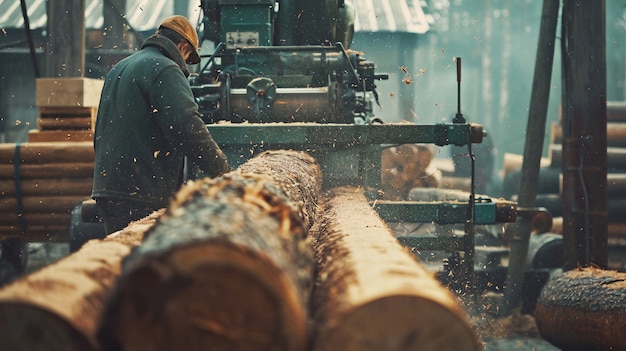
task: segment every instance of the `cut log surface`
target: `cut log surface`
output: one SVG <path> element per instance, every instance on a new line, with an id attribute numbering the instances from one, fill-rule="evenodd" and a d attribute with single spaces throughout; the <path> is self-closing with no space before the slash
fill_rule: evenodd
<path id="1" fill-rule="evenodd" d="M 393 350 L 480 350 L 479 340 L 468 323 L 464 312 L 451 292 L 438 282 L 432 273 L 427 271 L 407 249 L 401 246 L 368 203 L 361 189 L 346 187 L 332 189 L 320 210 L 310 232 L 319 270 L 317 277 L 312 304 L 316 329 L 313 346 L 314 350 L 342 351 Z"/>
<path id="2" fill-rule="evenodd" d="M 541 334 L 547 341 L 564 350 L 626 350 L 626 309 L 626 273 L 592 268 L 571 270 L 551 279 L 545 285 L 537 302 L 535 313 L 536 322 Z"/>
<path id="3" fill-rule="evenodd" d="M 152 226 L 160 213 L 156 212 L 142 220 L 132 223 L 129 227 L 102 240 L 89 241 L 77 252 L 21 279 L 0 290 L 0 350 L 30 351 L 35 350 L 84 351 L 97 350 L 95 335 L 96 324 L 107 294 L 121 270 L 122 259 L 130 253 L 132 247 L 139 245 L 147 229 Z"/>
<path id="4" fill-rule="evenodd" d="M 311 157 L 304 153 L 287 151 L 264 152 L 240 166 L 238 170 L 215 179 L 205 179 L 188 184 L 180 190 L 174 203 L 145 239 L 142 245 L 130 255 L 106 309 L 99 331 L 99 339 L 104 350 L 304 350 L 307 343 L 308 302 L 312 285 L 314 264 L 311 246 L 305 236 L 313 218 L 322 177 L 319 167 Z"/>

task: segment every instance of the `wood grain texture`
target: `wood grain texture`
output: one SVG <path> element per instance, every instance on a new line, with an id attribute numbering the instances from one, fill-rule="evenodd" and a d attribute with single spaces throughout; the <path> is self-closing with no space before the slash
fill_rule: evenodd
<path id="1" fill-rule="evenodd" d="M 324 203 L 310 232 L 319 270 L 314 291 L 313 305 L 316 330 L 313 350 L 361 350 L 480 350 L 478 339 L 470 327 L 460 306 L 450 292 L 436 280 L 433 273 L 427 271 L 408 250 L 400 245 L 366 200 L 361 189 L 347 187 L 333 189 Z"/>

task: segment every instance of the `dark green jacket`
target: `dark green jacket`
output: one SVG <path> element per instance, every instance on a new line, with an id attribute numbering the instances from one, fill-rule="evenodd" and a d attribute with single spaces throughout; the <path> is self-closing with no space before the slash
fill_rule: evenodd
<path id="1" fill-rule="evenodd" d="M 184 157 L 187 156 L 192 168 L 199 172 L 196 177 L 208 176 L 214 177 L 230 170 L 225 157 L 209 133 L 200 115 L 187 79 L 188 72 L 182 56 L 172 41 L 163 36 L 155 34 L 146 40 L 140 51 L 120 61 L 106 76 L 99 106 L 94 136 L 95 162 L 92 197 L 138 201 L 154 208 L 165 207 L 183 182 Z"/>

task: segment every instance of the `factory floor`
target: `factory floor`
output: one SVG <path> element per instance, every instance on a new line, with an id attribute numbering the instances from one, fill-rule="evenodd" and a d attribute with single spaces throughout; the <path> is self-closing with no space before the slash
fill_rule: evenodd
<path id="1" fill-rule="evenodd" d="M 488 307 L 503 297 L 496 294 L 491 294 L 477 297 L 477 308 L 473 308 L 467 313 L 470 317 L 470 322 L 483 342 L 485 351 L 506 351 L 510 350 L 527 351 L 556 351 L 560 350 L 541 338 L 537 330 L 534 319 L 531 315 L 515 313 L 505 317 L 497 317 L 489 313 Z M 67 243 L 59 243 L 50 242 L 46 243 L 28 243 L 28 258 L 26 272 L 30 273 L 55 261 L 69 254 L 69 247 Z"/>

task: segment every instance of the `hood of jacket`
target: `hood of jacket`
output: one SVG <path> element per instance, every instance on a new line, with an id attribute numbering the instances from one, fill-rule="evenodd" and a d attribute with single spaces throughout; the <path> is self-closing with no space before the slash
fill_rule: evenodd
<path id="1" fill-rule="evenodd" d="M 187 64 L 186 64 L 182 55 L 172 40 L 162 35 L 158 34 L 154 34 L 147 38 L 144 42 L 141 49 L 148 47 L 155 47 L 159 49 L 165 56 L 173 60 L 182 70 L 186 77 L 189 77 L 190 73 L 187 68 Z"/>

